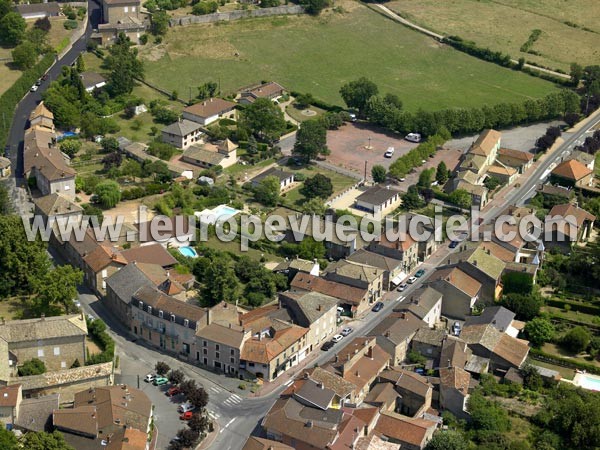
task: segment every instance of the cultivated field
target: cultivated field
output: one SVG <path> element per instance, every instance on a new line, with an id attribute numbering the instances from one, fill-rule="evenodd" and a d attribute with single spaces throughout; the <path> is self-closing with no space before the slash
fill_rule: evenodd
<path id="1" fill-rule="evenodd" d="M 267 79 L 276 80 L 290 90 L 311 93 L 318 98 L 332 103 L 343 104 L 338 92 L 341 85 L 364 75 L 377 82 L 381 91 L 396 93 L 401 97 L 407 109 L 414 110 L 420 108 L 435 110 L 447 107 L 465 107 L 509 101 L 521 101 L 529 97 L 541 97 L 556 88 L 551 83 L 484 62 L 439 44 L 384 17 L 357 3 L 344 2 L 344 13 L 327 12 L 317 18 L 306 16 L 253 19 L 210 25 L 170 28 L 164 44 L 157 45 L 149 44 L 141 49 L 145 62 L 147 80 L 170 90 L 175 90 L 187 98 L 188 90 L 208 81 L 220 82 L 222 93 L 233 93 L 240 87 Z"/>
<path id="2" fill-rule="evenodd" d="M 583 65 L 597 64 L 600 59 L 600 2 L 596 0 L 578 0 L 574 1 L 556 0 L 489 0 L 485 1 L 473 0 L 395 0 L 385 5 L 407 19 L 445 35 L 457 35 L 476 42 L 480 46 L 508 53 L 515 59 L 522 57 L 542 65 L 568 71 L 571 62 L 578 62 Z M 539 29 L 543 32 L 530 49 L 541 54 L 537 55 L 520 52 L 520 48 L 527 41 L 533 29 Z"/>

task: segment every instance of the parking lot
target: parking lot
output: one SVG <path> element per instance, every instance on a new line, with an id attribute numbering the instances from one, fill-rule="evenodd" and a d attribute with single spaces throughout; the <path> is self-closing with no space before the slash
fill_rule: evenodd
<path id="1" fill-rule="evenodd" d="M 339 129 L 328 131 L 327 136 L 327 141 L 331 154 L 327 157 L 327 161 L 335 165 L 358 173 L 362 175 L 364 171 L 365 161 L 367 161 L 368 176 L 372 166 L 378 164 L 387 168 L 396 159 L 418 145 L 404 140 L 402 136 L 385 131 L 363 123 L 348 123 Z M 392 158 L 385 158 L 384 154 L 389 147 L 394 147 L 395 151 Z"/>

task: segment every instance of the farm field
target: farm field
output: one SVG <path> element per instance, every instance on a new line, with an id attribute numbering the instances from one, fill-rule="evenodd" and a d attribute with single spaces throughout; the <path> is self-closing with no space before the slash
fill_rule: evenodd
<path id="1" fill-rule="evenodd" d="M 596 64 L 600 57 L 600 2 L 593 0 L 579 0 L 575 2 L 560 0 L 446 0 L 442 2 L 435 0 L 395 0 L 385 5 L 391 9 L 411 21 L 445 35 L 456 35 L 475 42 L 480 46 L 510 54 L 515 59 L 522 57 L 535 63 L 568 72 L 570 63 L 577 62 L 583 65 Z M 539 55 L 521 52 L 520 48 L 528 39 L 534 28 L 543 32 L 530 49 L 541 54 Z"/>
<path id="2" fill-rule="evenodd" d="M 379 85 L 380 91 L 398 94 L 408 110 L 424 109 L 435 110 L 447 107 L 468 107 L 544 96 L 556 88 L 553 84 L 527 75 L 484 62 L 436 42 L 402 26 L 357 3 L 343 2 L 344 13 L 327 12 L 317 18 L 306 16 L 251 19 L 219 24 L 171 28 L 163 44 L 142 47 L 140 52 L 145 61 L 146 79 L 168 90 L 176 90 L 182 95 L 208 81 L 220 82 L 222 94 L 234 93 L 240 87 L 266 80 L 276 80 L 290 90 L 311 93 L 318 98 L 331 103 L 343 105 L 339 90 L 344 83 L 366 75 Z"/>

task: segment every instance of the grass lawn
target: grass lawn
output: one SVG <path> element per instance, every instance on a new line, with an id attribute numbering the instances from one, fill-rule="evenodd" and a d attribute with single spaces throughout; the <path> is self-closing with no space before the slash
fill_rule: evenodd
<path id="1" fill-rule="evenodd" d="M 200 243 L 200 251 L 202 247 L 207 247 L 212 249 L 230 252 L 236 254 L 244 254 L 257 261 L 264 255 L 268 262 L 279 262 L 284 261 L 282 257 L 250 248 L 245 252 L 241 252 L 240 246 L 240 242 L 233 241 L 231 242 L 225 242 L 221 241 L 215 237 L 211 237 L 209 240 Z"/>
<path id="2" fill-rule="evenodd" d="M 316 119 L 326 111 L 319 108 L 312 106 L 308 109 L 316 113 L 317 114 L 311 115 L 307 115 L 302 113 L 308 108 L 301 108 L 303 109 L 298 108 L 292 104 L 291 104 L 286 107 L 286 113 L 296 121 L 301 122 L 312 119 Z"/>
<path id="3" fill-rule="evenodd" d="M 551 83 L 468 56 L 398 24 L 358 3 L 342 2 L 345 13 L 326 12 L 320 17 L 297 16 L 251 19 L 223 23 L 170 28 L 163 44 L 144 46 L 140 52 L 145 61 L 147 79 L 168 90 L 177 90 L 182 93 L 209 81 L 219 82 L 223 93 L 232 93 L 243 86 L 269 79 L 276 80 L 290 90 L 312 93 L 316 97 L 331 103 L 343 105 L 338 89 L 345 83 L 365 75 L 377 83 L 381 91 L 398 94 L 408 110 L 478 106 L 506 101 L 519 101 L 545 95 L 557 88 Z"/>
<path id="4" fill-rule="evenodd" d="M 570 380 L 574 379 L 575 371 L 572 369 L 557 365 L 548 363 L 531 358 L 529 358 L 527 363 L 534 365 L 554 370 L 560 373 L 562 377 Z"/>
<path id="5" fill-rule="evenodd" d="M 578 62 L 583 65 L 596 64 L 600 58 L 600 3 L 596 0 L 579 0 L 575 2 L 560 0 L 504 0 L 500 1 L 458 0 L 447 1 L 429 0 L 395 0 L 386 5 L 409 20 L 446 35 L 456 35 L 475 41 L 478 45 L 507 53 L 516 59 L 521 57 L 539 64 L 568 71 L 571 62 Z M 540 29 L 543 33 L 530 49 L 540 53 L 536 55 L 521 52 L 520 49 L 534 29 Z M 570 26 L 564 22 L 571 22 L 581 28 Z M 582 27 L 590 28 L 593 32 L 583 30 Z"/>
<path id="6" fill-rule="evenodd" d="M 12 59 L 12 48 L 8 48 L 0 47 L 0 58 L 2 61 L 0 64 L 0 95 L 3 93 L 15 83 L 17 79 L 21 76 L 22 72 L 14 68 L 11 63 Z"/>
<path id="7" fill-rule="evenodd" d="M 312 177 L 317 174 L 325 175 L 331 179 L 333 187 L 333 195 L 335 195 L 357 183 L 356 179 L 326 169 L 318 166 L 312 166 L 297 168 L 293 166 L 289 166 L 283 169 L 295 173 L 302 173 L 307 177 Z M 284 203 L 294 208 L 302 205 L 306 198 L 299 192 L 302 185 L 301 182 L 299 186 L 283 194 L 284 196 L 282 199 Z"/>
<path id="8" fill-rule="evenodd" d="M 69 42 L 70 38 L 77 30 L 69 30 L 65 29 L 64 24 L 68 18 L 63 16 L 61 17 L 54 17 L 50 18 L 51 24 L 51 28 L 47 36 L 48 42 L 52 47 L 58 51 L 63 50 Z M 83 26 L 83 22 L 78 19 L 78 29 Z M 33 26 L 34 20 L 28 22 L 28 26 Z"/>
<path id="9" fill-rule="evenodd" d="M 541 349 L 546 353 L 556 355 L 561 357 L 570 359 L 578 362 L 600 366 L 600 362 L 595 359 L 589 359 L 589 360 L 584 357 L 572 354 L 564 349 L 560 346 L 556 344 L 550 343 L 545 343 Z"/>
<path id="10" fill-rule="evenodd" d="M 18 312 L 20 312 L 23 308 L 22 302 L 20 300 L 12 298 L 7 299 L 3 299 L 0 303 L 0 317 L 6 320 L 12 320 L 18 317 Z"/>
<path id="11" fill-rule="evenodd" d="M 594 315 L 588 314 L 579 311 L 569 310 L 571 311 L 566 311 L 560 308 L 549 306 L 545 306 L 541 309 L 551 314 L 560 318 L 586 323 L 594 325 L 600 325 L 600 318 Z"/>

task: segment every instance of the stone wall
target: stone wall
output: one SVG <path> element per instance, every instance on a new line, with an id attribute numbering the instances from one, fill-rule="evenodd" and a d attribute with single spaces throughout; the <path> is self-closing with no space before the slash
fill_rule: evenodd
<path id="1" fill-rule="evenodd" d="M 92 386 L 103 386 L 110 385 L 112 381 L 112 362 L 98 364 L 70 369 L 23 377 L 14 377 L 9 380 L 9 385 L 17 384 L 21 384 L 23 391 L 29 394 L 33 392 L 47 394 L 55 392 L 59 392 L 62 388 L 79 385 L 83 389 Z"/>
<path id="2" fill-rule="evenodd" d="M 194 15 L 171 19 L 169 23 L 171 27 L 180 25 L 181 26 L 206 23 L 213 23 L 221 21 L 226 21 L 237 20 L 245 18 L 251 18 L 272 16 L 279 15 L 288 15 L 303 14 L 305 11 L 303 6 L 297 5 L 284 5 L 279 7 L 257 9 L 255 10 L 239 10 L 221 13 L 216 13 L 199 16 Z"/>

